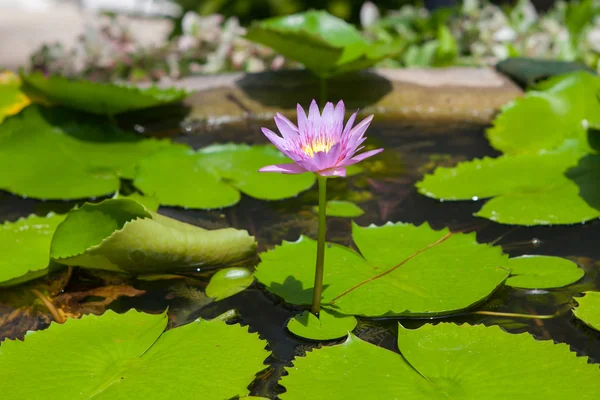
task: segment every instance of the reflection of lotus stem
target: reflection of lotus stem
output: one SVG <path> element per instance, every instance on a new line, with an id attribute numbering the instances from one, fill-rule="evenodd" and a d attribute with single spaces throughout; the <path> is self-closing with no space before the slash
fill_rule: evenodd
<path id="1" fill-rule="evenodd" d="M 313 314 L 318 315 L 320 309 L 323 280 L 324 257 L 326 234 L 326 186 L 327 178 L 319 175 L 317 176 L 319 195 L 319 206 L 318 229 L 318 237 L 317 250 L 316 265 L 315 278 L 313 292 L 313 301 L 311 310 Z"/>
<path id="2" fill-rule="evenodd" d="M 327 101 L 328 94 L 327 91 L 327 80 L 324 78 L 319 78 L 320 86 L 320 100 L 321 106 L 325 107 L 324 106 Z"/>
<path id="3" fill-rule="evenodd" d="M 500 312 L 486 311 L 476 311 L 471 314 L 485 315 L 516 318 L 537 319 L 551 319 L 556 317 L 560 315 L 560 311 L 554 314 L 550 315 L 535 315 L 515 313 Z"/>
<path id="4" fill-rule="evenodd" d="M 32 293 L 42 301 L 42 302 L 47 308 L 49 310 L 55 321 L 56 322 L 61 324 L 65 322 L 65 318 L 63 318 L 51 301 L 38 290 L 36 289 L 31 289 Z"/>

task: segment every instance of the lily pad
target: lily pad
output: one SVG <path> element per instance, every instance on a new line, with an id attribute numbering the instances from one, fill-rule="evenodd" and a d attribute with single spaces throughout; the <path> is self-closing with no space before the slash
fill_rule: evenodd
<path id="1" fill-rule="evenodd" d="M 220 270 L 214 274 L 206 288 L 206 295 L 218 301 L 232 296 L 243 291 L 254 282 L 254 277 L 251 271 L 246 268 L 233 267 Z"/>
<path id="2" fill-rule="evenodd" d="M 287 329 L 295 335 L 303 338 L 320 341 L 337 339 L 345 336 L 355 328 L 358 322 L 354 316 L 350 316 L 342 315 L 322 309 L 317 317 L 309 311 L 305 311 L 289 320 L 287 324 Z"/>
<path id="3" fill-rule="evenodd" d="M 21 82 L 19 77 L 15 74 L 9 71 L 0 71 L 0 123 L 8 116 L 16 114 L 20 112 L 24 108 L 32 102 L 21 90 Z"/>
<path id="4" fill-rule="evenodd" d="M 341 217 L 352 218 L 360 216 L 364 214 L 364 212 L 359 206 L 354 203 L 347 201 L 333 200 L 327 202 L 326 211 L 326 216 L 337 217 Z M 318 213 L 318 206 L 314 206 L 312 210 Z"/>
<path id="5" fill-rule="evenodd" d="M 158 400 L 177 399 L 197 399 L 200 392 L 204 398 L 223 399 L 249 394 L 248 387 L 257 372 L 264 368 L 263 362 L 269 353 L 264 349 L 266 343 L 239 325 L 229 325 L 218 319 L 208 321 L 200 320 L 164 332 L 168 321 L 166 313 L 156 315 L 144 314 L 133 310 L 120 315 L 110 311 L 101 316 L 87 315 L 78 320 L 72 318 L 62 325 L 54 323 L 46 330 L 27 333 L 24 342 L 8 340 L 2 343 L 0 354 L 0 389 L 15 399 L 47 400 L 60 399 L 90 399 L 107 400 L 145 398 Z M 61 371 L 58 376 L 47 371 Z"/>
<path id="6" fill-rule="evenodd" d="M 396 399 L 428 400 L 432 399 L 499 400 L 522 398 L 542 398 L 552 400 L 572 398 L 574 393 L 582 400 L 596 399 L 600 389 L 600 370 L 597 365 L 588 364 L 586 357 L 579 357 L 565 344 L 555 344 L 550 341 L 537 341 L 528 334 L 513 335 L 503 332 L 500 328 L 443 323 L 438 325 L 425 325 L 415 331 L 399 327 L 398 342 L 399 354 L 363 341 L 351 334 L 345 343 L 308 352 L 305 357 L 297 357 L 292 368 L 287 368 L 288 374 L 280 382 L 288 391 L 278 396 L 284 400 L 305 399 Z"/>
<path id="7" fill-rule="evenodd" d="M 125 112 L 165 105 L 180 101 L 189 94 L 184 90 L 175 88 L 163 89 L 154 86 L 143 89 L 133 86 L 120 85 L 111 83 L 98 83 L 82 79 L 74 80 L 57 75 L 46 77 L 41 73 L 37 72 L 29 75 L 22 75 L 26 89 L 42 96 L 52 103 L 95 114 L 104 115 L 114 115 Z"/>
<path id="8" fill-rule="evenodd" d="M 117 192 L 113 198 L 124 198 L 133 200 L 139 203 L 145 207 L 148 211 L 156 212 L 160 206 L 158 200 L 150 196 L 148 196 L 135 192 L 128 195 L 123 195 Z"/>
<path id="9" fill-rule="evenodd" d="M 132 199 L 109 199 L 97 204 L 86 203 L 80 208 L 70 211 L 64 221 L 58 227 L 52 241 L 50 254 L 53 259 L 61 264 L 132 273 L 159 273 L 182 272 L 223 265 L 243 260 L 255 255 L 256 247 L 254 237 L 248 235 L 247 231 L 229 228 L 210 231 L 163 216 L 150 211 Z"/>
<path id="10" fill-rule="evenodd" d="M 141 139 L 134 135 L 126 133 L 108 123 L 104 119 L 59 108 L 47 108 L 37 105 L 32 105 L 19 114 L 9 118 L 0 126 L 0 188 L 22 196 L 46 199 L 74 199 L 100 196 L 115 193 L 120 187 L 120 178 L 132 179 L 136 165 L 141 158 L 167 147 L 184 147 L 169 142 L 152 139 Z"/>
<path id="11" fill-rule="evenodd" d="M 569 260 L 558 257 L 532 255 L 523 256 L 509 259 L 507 266 L 511 271 L 511 275 L 506 282 L 506 285 L 518 288 L 531 289 L 546 289 L 564 287 L 577 281 L 584 276 L 584 271 L 579 268 L 577 264 Z"/>
<path id="12" fill-rule="evenodd" d="M 403 42 L 398 41 L 378 42 L 372 42 L 363 37 L 355 27 L 336 17 L 324 11 L 309 10 L 309 11 L 281 17 L 276 17 L 253 23 L 246 34 L 246 38 L 270 47 L 286 57 L 300 62 L 309 70 L 321 78 L 326 78 L 338 74 L 371 67 L 381 60 L 401 51 Z"/>
<path id="13" fill-rule="evenodd" d="M 258 170 L 264 165 L 290 162 L 290 161 L 272 146 L 255 146 L 229 144 L 210 146 L 198 151 L 182 148 L 171 148 L 146 158 L 140 163 L 137 175 L 134 180 L 134 185 L 146 194 L 157 198 L 162 205 L 204 209 L 219 208 L 234 205 L 241 199 L 240 192 L 259 199 L 268 200 L 277 200 L 292 197 L 312 186 L 315 180 L 314 174 L 288 175 L 259 173 Z M 158 164 L 162 168 L 155 168 Z"/>
<path id="14" fill-rule="evenodd" d="M 579 306 L 573 309 L 573 312 L 576 317 L 595 330 L 600 331 L 600 292 L 589 291 L 584 293 L 585 296 L 575 299 L 579 305 Z"/>
<path id="15" fill-rule="evenodd" d="M 401 223 L 364 227 L 353 225 L 353 240 L 361 254 L 350 248 L 334 244 L 326 245 L 322 306 L 346 315 L 381 316 L 428 316 L 449 314 L 466 309 L 486 299 L 509 275 L 509 270 L 501 267 L 506 264 L 507 258 L 498 247 L 477 243 L 475 234 L 453 233 L 446 229 L 435 231 L 426 224 L 419 226 Z M 297 242 L 286 242 L 272 250 L 261 254 L 261 261 L 254 276 L 270 291 L 292 304 L 311 305 L 314 276 L 314 259 L 316 252 L 316 242 L 303 236 Z"/>
<path id="16" fill-rule="evenodd" d="M 65 215 L 56 215 L 51 213 L 44 217 L 33 215 L 26 218 L 22 218 L 15 222 L 6 222 L 0 226 L 0 253 L 2 257 L 0 261 L 0 286 L 11 286 L 46 275 L 50 261 L 50 246 L 53 235 L 57 227 L 64 219 Z"/>

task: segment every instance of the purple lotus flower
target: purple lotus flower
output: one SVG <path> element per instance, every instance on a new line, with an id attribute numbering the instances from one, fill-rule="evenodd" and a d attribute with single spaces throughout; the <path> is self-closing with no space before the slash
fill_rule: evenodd
<path id="1" fill-rule="evenodd" d="M 281 152 L 294 161 L 294 163 L 272 165 L 261 168 L 259 172 L 277 172 L 289 174 L 298 174 L 306 172 L 312 172 L 324 176 L 346 176 L 346 166 L 354 164 L 383 151 L 383 148 L 369 151 L 356 155 L 364 146 L 360 146 L 366 139 L 364 134 L 373 118 L 373 114 L 352 128 L 357 113 L 352 114 L 344 127 L 344 119 L 345 107 L 343 101 L 339 101 L 335 108 L 331 102 L 326 103 L 321 116 L 317 103 L 313 100 L 310 106 L 308 117 L 302 107 L 298 104 L 297 108 L 298 120 L 298 127 L 278 112 L 274 119 L 282 137 L 263 127 L 262 132 Z"/>

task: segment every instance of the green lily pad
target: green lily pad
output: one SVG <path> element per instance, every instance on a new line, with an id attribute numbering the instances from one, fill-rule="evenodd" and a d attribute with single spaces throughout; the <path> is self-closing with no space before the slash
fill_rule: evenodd
<path id="1" fill-rule="evenodd" d="M 184 90 L 175 88 L 163 89 L 154 86 L 143 89 L 133 86 L 120 85 L 111 83 L 98 83 L 82 79 L 74 80 L 57 75 L 46 77 L 41 73 L 37 72 L 29 75 L 22 75 L 26 89 L 42 96 L 52 103 L 95 114 L 104 115 L 114 115 L 125 112 L 165 105 L 180 101 L 189 94 Z"/>
<path id="2" fill-rule="evenodd" d="M 595 330 L 600 331 L 600 292 L 589 291 L 584 293 L 585 296 L 575 299 L 579 305 L 579 306 L 573 309 L 573 312 L 576 317 Z"/>
<path id="3" fill-rule="evenodd" d="M 506 282 L 506 285 L 518 288 L 531 289 L 546 289 L 564 287 L 577 281 L 583 277 L 584 271 L 579 268 L 577 264 L 569 260 L 558 257 L 532 255 L 523 256 L 509 259 L 507 266 L 511 271 L 511 275 Z"/>
<path id="4" fill-rule="evenodd" d="M 50 246 L 53 235 L 57 227 L 64 219 L 65 215 L 56 215 L 51 213 L 44 217 L 33 215 L 26 218 L 22 218 L 15 222 L 6 222 L 0 226 L 0 252 L 3 256 L 0 260 L 0 286 L 11 286 L 46 275 L 50 260 Z"/>
<path id="5" fill-rule="evenodd" d="M 169 218 L 149 211 L 142 205 L 131 199 L 109 199 L 97 204 L 85 204 L 80 208 L 70 211 L 64 221 L 58 227 L 52 241 L 50 254 L 53 259 L 61 264 L 141 274 L 148 273 L 181 272 L 222 265 L 243 260 L 254 255 L 256 250 L 255 239 L 245 231 L 229 228 L 210 231 Z"/>
<path id="6" fill-rule="evenodd" d="M 21 90 L 21 82 L 19 77 L 15 74 L 9 71 L 0 71 L 0 123 L 8 116 L 19 113 L 22 109 L 31 103 L 31 101 Z"/>
<path id="7" fill-rule="evenodd" d="M 361 35 L 355 27 L 336 17 L 324 11 L 309 10 L 309 11 L 281 17 L 276 17 L 253 23 L 248 30 L 245 38 L 270 47 L 288 58 L 299 62 L 316 75 L 322 78 L 327 78 L 337 74 L 371 67 L 381 60 L 401 51 L 403 41 L 371 42 Z"/>
<path id="8" fill-rule="evenodd" d="M 157 198 L 162 205 L 204 209 L 219 208 L 234 205 L 240 200 L 240 192 L 259 199 L 268 200 L 277 200 L 292 197 L 312 186 L 315 180 L 314 174 L 289 175 L 266 173 L 259 173 L 258 170 L 265 165 L 290 162 L 290 161 L 272 146 L 255 146 L 229 144 L 210 146 L 198 151 L 182 148 L 171 148 L 144 159 L 140 164 L 133 184 L 146 194 Z M 158 164 L 162 168 L 155 168 Z"/>
<path id="9" fill-rule="evenodd" d="M 128 195 L 123 195 L 117 192 L 113 198 L 124 198 L 133 200 L 139 203 L 145 207 L 148 211 L 156 212 L 160 206 L 160 205 L 157 199 L 153 197 L 144 195 L 136 192 L 132 193 Z"/>
<path id="10" fill-rule="evenodd" d="M 334 244 L 326 245 L 322 306 L 346 315 L 381 316 L 429 316 L 447 314 L 466 309 L 486 299 L 509 275 L 509 270 L 501 267 L 506 264 L 507 258 L 498 247 L 477 243 L 475 234 L 450 233 L 447 229 L 435 231 L 426 224 L 419 226 L 401 223 L 389 224 L 379 227 L 374 226 L 364 227 L 353 225 L 353 241 L 359 250 L 360 254 L 350 248 Z M 272 250 L 261 254 L 261 261 L 254 275 L 270 291 L 292 304 L 311 305 L 314 276 L 314 259 L 316 252 L 316 242 L 304 236 L 295 242 L 286 242 Z"/>
<path id="11" fill-rule="evenodd" d="M 423 400 L 437 399 L 492 400 L 539 398 L 558 400 L 572 398 L 575 392 L 577 399 L 588 400 L 596 399 L 600 389 L 600 370 L 597 365 L 587 364 L 587 357 L 579 357 L 564 344 L 555 344 L 550 341 L 537 341 L 528 334 L 513 335 L 504 332 L 498 327 L 471 326 L 444 323 L 437 325 L 425 325 L 415 331 L 399 327 L 398 342 L 399 354 L 363 341 L 351 334 L 344 344 L 317 349 L 293 360 L 294 364 L 280 382 L 288 391 L 278 396 L 283 400 L 306 399 L 400 399 Z"/>
<path id="12" fill-rule="evenodd" d="M 503 156 L 493 159 L 487 158 L 461 163 L 455 168 L 440 167 L 416 184 L 420 193 L 433 198 L 446 200 L 478 200 L 492 197 L 475 215 L 505 224 L 528 225 L 574 224 L 600 217 L 600 187 L 594 183 L 600 180 L 600 157 L 590 155 L 582 158 L 583 154 L 575 145 L 540 155 L 528 154 L 509 156 Z"/>
<path id="13" fill-rule="evenodd" d="M 120 185 L 120 178 L 132 179 L 136 165 L 141 158 L 167 147 L 184 147 L 169 142 L 152 139 L 141 139 L 132 134 L 127 134 L 100 118 L 59 108 L 47 108 L 37 105 L 32 105 L 19 114 L 9 118 L 0 126 L 0 188 L 24 196 L 46 199 L 75 199 L 106 195 L 116 192 Z"/>
<path id="14" fill-rule="evenodd" d="M 327 202 L 326 211 L 326 216 L 337 217 L 341 217 L 352 218 L 360 216 L 364 214 L 364 212 L 359 206 L 354 203 L 347 201 L 332 200 Z M 318 213 L 318 206 L 314 206 L 312 210 Z"/>
<path id="15" fill-rule="evenodd" d="M 358 322 L 354 316 L 342 315 L 323 309 L 319 313 L 319 318 L 309 311 L 305 311 L 295 316 L 288 321 L 287 328 L 290 332 L 297 336 L 307 339 L 322 341 L 323 340 L 332 340 L 344 337 L 355 328 Z"/>
<path id="16" fill-rule="evenodd" d="M 48 400 L 69 399 L 88 399 L 109 400 L 143 398 L 162 400 L 177 398 L 182 400 L 199 398 L 224 399 L 249 393 L 247 388 L 257 372 L 264 368 L 263 361 L 269 354 L 264 348 L 266 343 L 239 325 L 228 325 L 219 319 L 207 321 L 201 320 L 164 332 L 168 321 L 166 314 L 152 315 L 132 311 L 120 315 L 110 311 L 101 316 L 87 315 L 78 320 L 70 319 L 62 325 L 54 323 L 46 330 L 27 333 L 24 342 L 8 340 L 2 343 L 0 354 L 0 389 L 14 399 Z M 58 375 L 47 372 L 60 371 Z"/>
<path id="17" fill-rule="evenodd" d="M 246 268 L 233 267 L 220 270 L 214 274 L 206 288 L 206 295 L 218 301 L 232 296 L 243 291 L 254 282 L 254 277 L 251 271 Z"/>

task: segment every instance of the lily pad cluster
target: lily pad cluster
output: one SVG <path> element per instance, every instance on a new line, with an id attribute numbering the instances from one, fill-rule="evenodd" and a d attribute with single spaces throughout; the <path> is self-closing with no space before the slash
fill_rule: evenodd
<path id="1" fill-rule="evenodd" d="M 578 72 L 554 78 L 541 83 L 523 97 L 507 105 L 486 133 L 491 145 L 504 154 L 500 157 L 478 159 L 461 163 L 453 168 L 440 167 L 417 184 L 419 192 L 429 197 L 445 200 L 476 200 L 489 199 L 475 215 L 505 224 L 532 225 L 575 224 L 600 217 L 600 187 L 596 184 L 600 179 L 600 158 L 594 149 L 595 133 L 588 129 L 600 126 L 600 103 L 596 97 L 600 87 L 600 78 L 586 72 Z"/>

